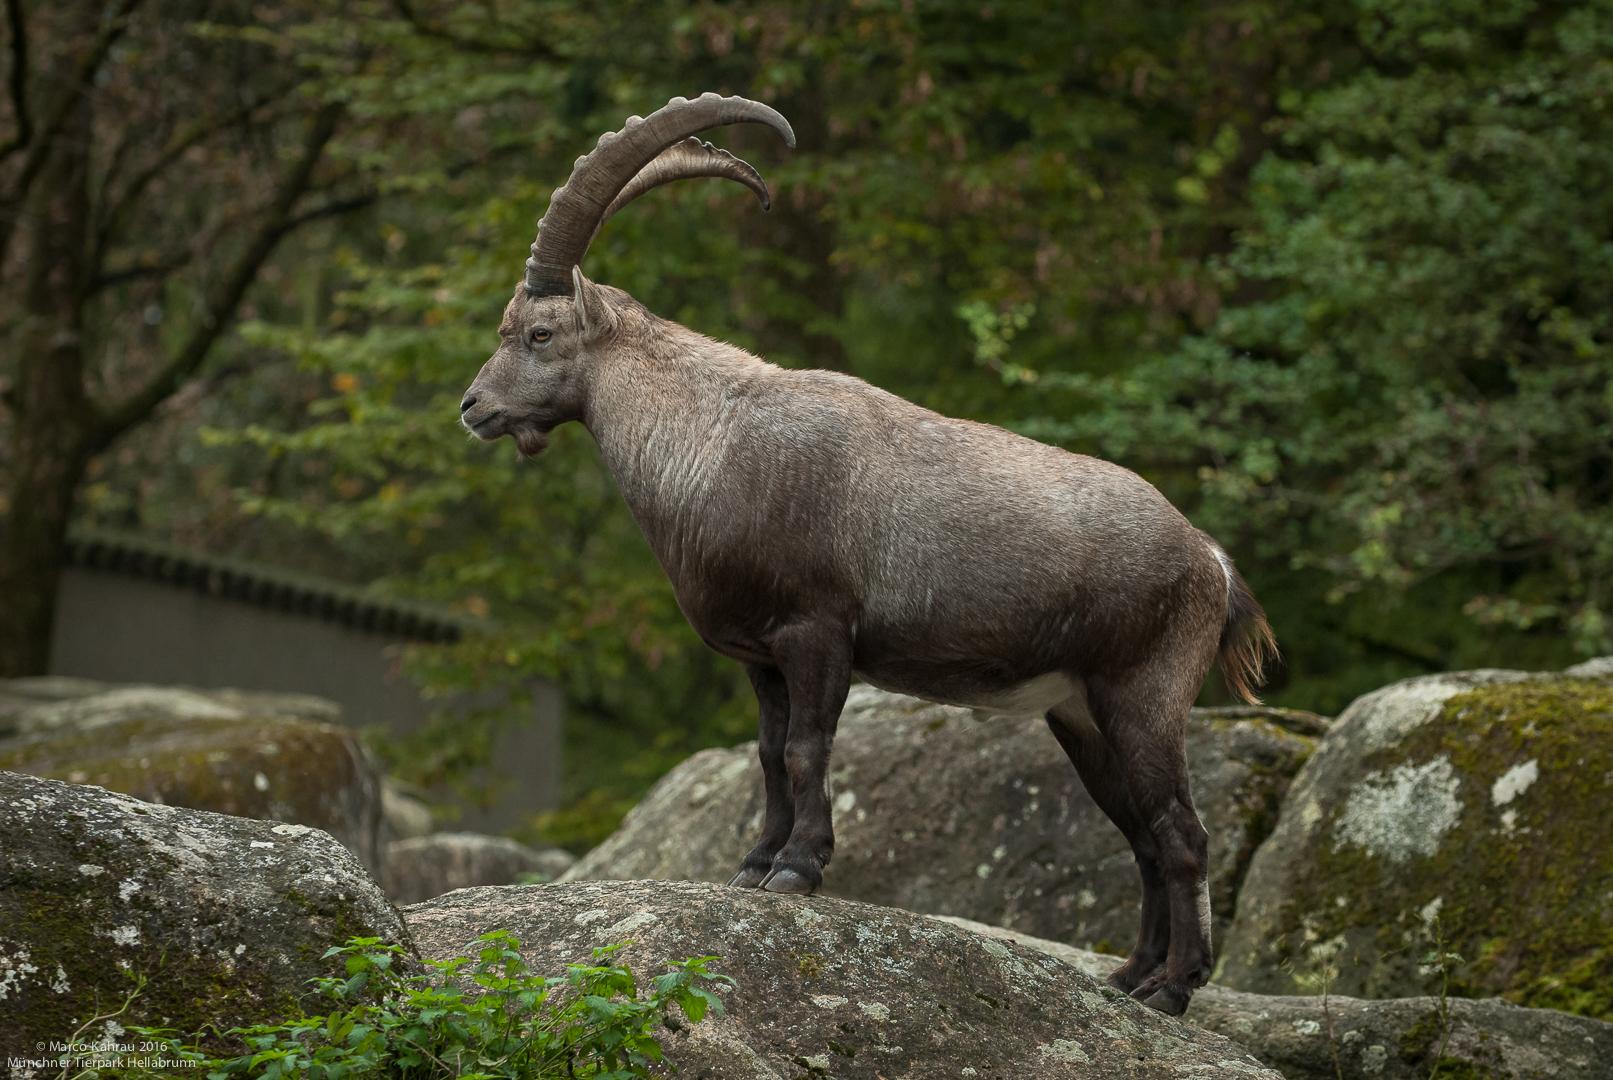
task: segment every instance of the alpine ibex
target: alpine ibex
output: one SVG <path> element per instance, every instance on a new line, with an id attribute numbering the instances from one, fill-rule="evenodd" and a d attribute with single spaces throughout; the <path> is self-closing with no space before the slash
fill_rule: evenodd
<path id="1" fill-rule="evenodd" d="M 578 267 L 593 238 L 613 212 L 652 187 L 680 178 L 722 176 L 747 184 L 768 207 L 767 187 L 751 166 L 691 136 L 741 121 L 768 124 L 795 145 L 788 121 L 767 105 L 709 94 L 681 99 L 600 139 L 551 198 L 521 284 L 504 312 L 499 344 L 462 399 L 462 423 L 483 441 L 511 435 L 523 457 L 540 453 L 556 425 L 577 419 L 590 431 L 694 628 L 711 647 L 743 663 L 758 695 L 766 806 L 761 836 L 731 884 L 786 893 L 812 893 L 833 850 L 828 767 L 837 720 L 854 676 L 882 688 L 997 715 L 1043 715 L 1092 796 L 1132 844 L 1144 885 L 1138 945 L 1109 981 L 1155 1008 L 1179 1015 L 1211 969 L 1206 835 L 1191 801 L 1183 740 L 1189 708 L 1217 657 L 1230 687 L 1248 700 L 1275 645 L 1261 609 L 1223 551 L 1134 472 L 978 423 L 946 418 L 841 373 L 783 369 L 654 315 L 622 291 L 590 282 Z"/>

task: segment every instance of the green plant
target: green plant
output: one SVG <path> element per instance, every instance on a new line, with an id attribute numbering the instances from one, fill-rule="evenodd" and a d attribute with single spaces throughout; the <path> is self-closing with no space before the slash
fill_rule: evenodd
<path id="1" fill-rule="evenodd" d="M 1441 1036 L 1428 1080 L 1435 1080 L 1445 1060 L 1444 1055 L 1449 1042 L 1451 1027 L 1448 997 L 1451 972 L 1466 961 L 1460 954 L 1449 950 L 1449 943 L 1437 915 L 1430 920 L 1433 948 L 1424 954 L 1421 960 L 1421 970 L 1432 976 L 1437 976 L 1439 981 L 1438 1012 Z"/>
<path id="2" fill-rule="evenodd" d="M 97 1025 L 109 1022 L 115 1022 L 118 1017 L 124 1015 L 144 990 L 147 983 L 145 975 L 126 969 L 122 972 L 134 985 L 124 998 L 119 1008 L 110 1012 L 98 1012 L 78 1025 L 68 1037 L 65 1044 L 73 1051 L 81 1052 L 94 1049 L 81 1040 Z M 58 1080 L 91 1080 L 98 1074 L 94 1068 L 81 1068 L 80 1061 L 69 1057 L 58 1075 Z"/>
<path id="3" fill-rule="evenodd" d="M 1335 1073 L 1339 1080 L 1344 1080 L 1338 1050 L 1338 1044 L 1330 1008 L 1331 988 L 1340 975 L 1337 961 L 1344 942 L 1342 936 L 1311 946 L 1306 953 L 1306 971 L 1297 971 L 1291 959 L 1285 963 L 1299 985 L 1309 993 L 1320 994 L 1325 1025 Z"/>
<path id="4" fill-rule="evenodd" d="M 657 1022 L 676 1030 L 675 1004 L 691 1024 L 700 1022 L 710 1009 L 721 1015 L 721 1001 L 699 982 L 733 983 L 729 978 L 706 971 L 707 956 L 677 962 L 641 990 L 628 968 L 610 963 L 620 944 L 595 948 L 592 966 L 571 964 L 564 975 L 547 977 L 532 973 L 518 951 L 520 943 L 505 930 L 479 936 L 479 957 L 429 963 L 431 974 L 404 974 L 405 950 L 372 938 L 353 938 L 325 955 L 345 958 L 347 977 L 313 980 L 320 995 L 331 1000 L 331 1012 L 286 1021 L 182 1038 L 171 1030 L 136 1028 L 142 1035 L 165 1042 L 165 1056 L 181 1059 L 207 1080 L 235 1078 L 341 1080 L 382 1077 L 403 1080 L 539 1080 L 550 1077 L 579 1077 L 615 1080 L 649 1076 L 648 1066 L 663 1059 L 654 1031 Z M 222 1057 L 206 1048 L 219 1038 L 248 1052 Z M 127 1074 L 136 1077 L 154 1074 L 136 1069 Z"/>

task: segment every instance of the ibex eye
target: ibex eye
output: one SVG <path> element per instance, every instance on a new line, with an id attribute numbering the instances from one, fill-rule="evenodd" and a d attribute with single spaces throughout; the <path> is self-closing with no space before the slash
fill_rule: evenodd
<path id="1" fill-rule="evenodd" d="M 547 328 L 535 328 L 531 333 L 531 340 L 535 343 L 545 343 L 553 336 Z"/>

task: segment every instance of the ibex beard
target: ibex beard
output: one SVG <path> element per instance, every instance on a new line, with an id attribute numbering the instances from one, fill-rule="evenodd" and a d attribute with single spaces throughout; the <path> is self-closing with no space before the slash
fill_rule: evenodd
<path id="1" fill-rule="evenodd" d="M 1109 981 L 1161 1011 L 1179 1015 L 1211 972 L 1207 836 L 1192 805 L 1184 743 L 1188 710 L 1217 660 L 1230 687 L 1249 701 L 1275 645 L 1261 609 L 1224 552 L 1134 472 L 985 425 L 943 417 L 841 373 L 787 370 L 657 317 L 620 290 L 589 282 L 579 264 L 603 221 L 638 194 L 676 178 L 721 175 L 748 184 L 767 206 L 766 186 L 750 166 L 689 136 L 726 123 L 765 122 L 794 143 L 786 120 L 764 104 L 711 95 L 670 105 L 603 138 L 553 195 L 523 281 L 504 313 L 499 345 L 463 398 L 462 423 L 481 440 L 513 436 L 523 457 L 542 452 L 555 425 L 576 420 L 590 431 L 693 627 L 712 648 L 743 663 L 758 696 L 766 806 L 760 840 L 740 864 L 732 885 L 805 895 L 820 887 L 834 848 L 828 774 L 834 730 L 852 680 L 990 715 L 1042 715 L 1090 793 L 1131 843 L 1144 886 L 1138 944 Z"/>

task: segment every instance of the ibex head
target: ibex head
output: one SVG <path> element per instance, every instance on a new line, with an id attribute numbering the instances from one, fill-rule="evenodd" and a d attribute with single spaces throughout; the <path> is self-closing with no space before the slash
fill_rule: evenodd
<path id="1" fill-rule="evenodd" d="M 756 170 L 743 161 L 692 136 L 701 131 L 742 122 L 765 123 L 777 130 L 792 148 L 796 142 L 788 121 L 768 106 L 738 97 L 724 98 L 710 92 L 692 101 L 679 97 L 647 118 L 629 117 L 621 131 L 603 134 L 593 152 L 577 159 L 568 182 L 553 193 L 526 265 L 526 275 L 506 309 L 500 329 L 501 345 L 483 367 L 461 401 L 462 424 L 484 442 L 512 435 L 522 456 L 540 453 L 555 425 L 583 416 L 591 362 L 618 337 L 623 293 L 593 284 L 581 274 L 580 264 L 595 235 L 617 210 L 648 190 L 679 178 L 720 177 L 736 180 L 755 191 L 765 210 L 770 204 L 766 185 Z"/>

